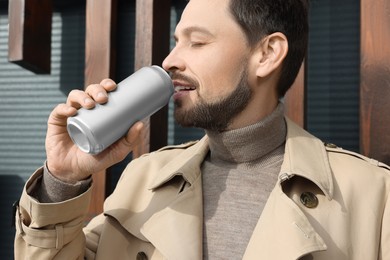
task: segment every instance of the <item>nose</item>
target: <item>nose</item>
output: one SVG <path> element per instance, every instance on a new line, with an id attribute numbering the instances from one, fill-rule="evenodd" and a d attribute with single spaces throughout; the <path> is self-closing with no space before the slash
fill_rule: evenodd
<path id="1" fill-rule="evenodd" d="M 185 63 L 184 63 L 183 59 L 180 58 L 177 47 L 175 47 L 164 60 L 162 64 L 163 68 L 167 71 L 172 72 L 179 70 L 183 71 L 185 67 Z"/>

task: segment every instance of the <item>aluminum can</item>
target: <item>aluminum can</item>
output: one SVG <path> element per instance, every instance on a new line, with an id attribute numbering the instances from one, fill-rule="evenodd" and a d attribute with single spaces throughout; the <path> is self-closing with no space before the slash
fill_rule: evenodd
<path id="1" fill-rule="evenodd" d="M 104 104 L 97 104 L 93 109 L 87 109 L 83 108 L 79 109 L 76 115 L 67 119 L 67 130 L 73 142 L 83 151 L 90 154 L 98 154 L 125 135 L 134 123 L 152 115 L 168 103 L 170 98 L 174 94 L 174 89 L 171 78 L 165 70 L 158 66 L 149 66 L 140 69 L 119 83 L 114 91 L 108 93 L 108 102 Z"/>

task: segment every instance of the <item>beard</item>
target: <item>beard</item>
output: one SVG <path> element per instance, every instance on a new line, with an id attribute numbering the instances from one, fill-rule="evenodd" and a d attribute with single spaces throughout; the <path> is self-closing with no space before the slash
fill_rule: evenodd
<path id="1" fill-rule="evenodd" d="M 217 101 L 211 102 L 207 102 L 203 97 L 199 96 L 198 102 L 191 109 L 185 110 L 182 107 L 182 100 L 175 101 L 175 113 L 174 113 L 177 123 L 184 127 L 191 127 L 202 128 L 206 130 L 222 132 L 226 130 L 232 121 L 247 105 L 252 97 L 252 93 L 247 80 L 247 71 L 245 67 L 240 76 L 240 80 L 234 91 L 225 97 L 220 97 Z"/>

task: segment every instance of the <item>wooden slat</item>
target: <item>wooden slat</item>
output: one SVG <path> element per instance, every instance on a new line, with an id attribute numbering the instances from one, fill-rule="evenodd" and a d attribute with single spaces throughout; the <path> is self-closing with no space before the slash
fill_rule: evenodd
<path id="1" fill-rule="evenodd" d="M 156 65 L 161 66 L 163 60 L 169 52 L 170 24 L 170 16 L 171 0 L 136 0 L 136 28 L 135 61 L 135 68 L 138 69 L 145 66 Z M 148 119 L 144 120 L 146 126 L 142 136 L 140 144 L 133 150 L 133 157 L 138 157 L 143 154 L 157 149 L 167 144 L 167 123 L 168 109 L 165 107 Z"/>
<path id="2" fill-rule="evenodd" d="M 85 75 L 85 86 L 94 83 L 98 83 L 105 78 L 109 78 L 113 76 L 115 60 L 114 47 L 116 24 L 117 0 L 87 0 L 86 5 L 86 54 Z M 92 193 L 92 200 L 89 213 L 90 213 L 90 218 L 102 212 L 106 193 L 106 172 L 102 172 L 93 175 L 94 187 Z"/>
<path id="3" fill-rule="evenodd" d="M 8 57 L 9 61 L 17 64 L 27 69 L 39 74 L 50 74 L 51 64 L 51 35 L 52 13 L 52 0 L 9 0 L 9 52 Z"/>
<path id="4" fill-rule="evenodd" d="M 360 140 L 361 152 L 368 156 L 384 162 L 390 164 L 390 84 L 390 53 L 389 49 L 390 35 L 390 28 L 389 26 L 390 14 L 388 10 L 389 5 L 387 0 L 361 0 L 361 59 L 360 112 L 360 126 L 361 136 Z"/>
<path id="5" fill-rule="evenodd" d="M 86 0 L 86 49 L 85 56 L 86 54 L 85 75 L 85 86 L 95 83 L 99 83 L 102 79 L 114 76 L 115 66 L 115 56 L 116 22 L 117 16 L 116 14 L 117 0 Z"/>
<path id="6" fill-rule="evenodd" d="M 286 94 L 285 99 L 285 111 L 286 115 L 301 127 L 305 127 L 305 72 L 304 74 L 305 68 L 305 63 L 303 63 L 300 70 L 298 75 L 293 85 Z"/>

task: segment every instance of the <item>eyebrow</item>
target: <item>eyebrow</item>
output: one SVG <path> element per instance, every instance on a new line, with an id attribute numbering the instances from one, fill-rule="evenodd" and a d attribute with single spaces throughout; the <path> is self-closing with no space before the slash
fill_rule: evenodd
<path id="1" fill-rule="evenodd" d="M 184 35 L 188 36 L 193 33 L 195 32 L 199 32 L 208 36 L 213 37 L 214 35 L 207 29 L 203 27 L 197 26 L 190 26 L 183 29 L 182 32 Z M 174 36 L 175 41 L 176 40 L 178 40 L 178 38 L 176 34 Z"/>

